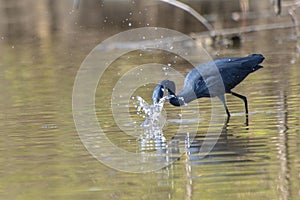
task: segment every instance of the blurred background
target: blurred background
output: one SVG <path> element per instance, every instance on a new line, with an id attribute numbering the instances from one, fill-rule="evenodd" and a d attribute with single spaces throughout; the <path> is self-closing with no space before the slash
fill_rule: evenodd
<path id="1" fill-rule="evenodd" d="M 299 33 L 298 29 L 300 13 L 298 1 L 282 0 L 181 0 L 187 7 L 182 4 L 172 5 L 173 1 L 141 0 L 0 0 L 0 167 L 0 199 L 174 199 L 300 199 L 300 174 L 299 97 L 300 92 L 299 69 Z M 262 53 L 266 58 L 263 64 L 264 68 L 252 75 L 236 88 L 237 92 L 247 95 L 250 108 L 250 122 L 248 128 L 243 125 L 243 106 L 239 99 L 228 97 L 229 109 L 234 113 L 229 123 L 224 127 L 223 134 L 213 152 L 206 159 L 200 159 L 197 154 L 208 125 L 210 100 L 200 100 L 200 114 L 204 121 L 200 126 L 198 135 L 193 146 L 178 161 L 167 167 L 158 171 L 146 174 L 132 174 L 120 172 L 101 164 L 88 153 L 80 141 L 75 128 L 72 115 L 72 90 L 77 71 L 83 61 L 92 49 L 102 41 L 120 32 L 140 27 L 154 27 L 162 27 L 175 30 L 189 35 L 214 58 L 229 56 L 245 56 L 252 53 Z M 142 151 L 136 139 L 122 133 L 117 127 L 113 119 L 110 106 L 111 93 L 115 82 L 124 73 L 139 64 L 154 60 L 164 63 L 172 62 L 171 66 L 185 74 L 191 69 L 184 66 L 184 62 L 173 62 L 171 58 L 161 52 L 143 53 L 143 57 L 133 53 L 119 59 L 105 72 L 107 77 L 101 80 L 96 95 L 98 120 L 103 122 L 112 142 L 134 152 Z M 152 85 L 140 89 L 137 93 L 151 101 Z M 164 130 L 165 134 L 171 136 L 176 130 L 177 125 L 170 122 Z M 166 104 L 166 111 L 171 113 L 170 117 L 176 118 L 176 109 Z"/>

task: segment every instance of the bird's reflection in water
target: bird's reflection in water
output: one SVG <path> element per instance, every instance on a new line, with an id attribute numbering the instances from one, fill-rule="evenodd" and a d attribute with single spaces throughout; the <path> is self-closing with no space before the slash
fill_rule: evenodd
<path id="1" fill-rule="evenodd" d="M 170 98 L 169 96 L 165 96 L 161 98 L 158 102 L 154 102 L 153 104 L 148 104 L 142 97 L 136 96 L 137 103 L 136 107 L 137 111 L 137 114 L 141 116 L 145 120 L 141 124 L 142 129 L 139 140 L 141 141 L 142 150 L 166 149 L 168 151 L 172 150 L 173 153 L 178 153 L 178 150 L 174 151 L 173 150 L 181 148 L 182 149 L 186 149 L 187 146 L 189 146 L 189 132 L 184 133 L 179 131 L 171 139 L 171 141 L 167 141 L 167 140 L 163 133 L 163 129 L 167 122 L 165 111 L 163 108 L 164 102 Z M 184 122 L 188 121 L 190 123 L 198 122 L 197 120 L 193 121 L 186 120 L 180 119 L 182 120 L 177 120 L 168 120 L 168 122 L 176 123 L 179 125 Z M 181 146 L 178 145 L 181 144 Z"/>
<path id="2" fill-rule="evenodd" d="M 164 97 L 156 104 L 149 104 L 140 97 L 136 97 L 138 103 L 137 110 L 139 114 L 145 118 L 145 121 L 141 124 L 142 130 L 140 137 L 140 150 L 145 153 L 154 152 L 159 155 L 160 163 L 162 159 L 171 164 L 173 161 L 181 159 L 184 154 L 190 163 L 189 165 L 194 165 L 213 164 L 231 162 L 249 162 L 250 160 L 243 158 L 247 150 L 238 145 L 233 144 L 237 138 L 232 133 L 228 133 L 228 129 L 230 118 L 227 117 L 223 124 L 214 124 L 216 132 L 206 133 L 198 130 L 196 135 L 190 136 L 188 132 L 183 132 L 177 133 L 171 138 L 167 140 L 163 133 L 163 129 L 166 124 L 166 119 L 163 108 L 164 101 L 168 98 Z M 208 144 L 212 148 L 205 148 Z M 245 131 L 249 130 L 246 126 Z M 232 142 L 230 138 L 234 139 Z"/>
<path id="3" fill-rule="evenodd" d="M 247 158 L 247 153 L 249 153 L 249 150 L 246 144 L 246 146 L 241 145 L 245 140 L 234 135 L 232 129 L 229 129 L 230 125 L 229 124 L 229 119 L 228 117 L 222 128 L 221 133 L 216 140 L 217 140 L 211 151 L 207 152 L 202 151 L 201 146 L 203 145 L 204 141 L 208 139 L 208 138 L 204 136 L 200 133 L 196 136 L 191 144 L 187 150 L 187 157 L 191 165 L 217 164 L 221 163 L 252 162 L 254 161 Z M 247 133 L 249 129 L 246 127 L 247 128 L 244 129 Z"/>

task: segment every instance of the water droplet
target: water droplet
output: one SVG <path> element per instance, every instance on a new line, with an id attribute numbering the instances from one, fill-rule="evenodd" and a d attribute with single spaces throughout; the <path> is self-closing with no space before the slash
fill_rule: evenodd
<path id="1" fill-rule="evenodd" d="M 171 63 L 168 63 L 167 66 L 170 67 L 171 67 Z"/>
<path id="2" fill-rule="evenodd" d="M 147 38 L 144 36 L 142 36 L 142 39 L 145 40 Z"/>
<path id="3" fill-rule="evenodd" d="M 295 64 L 296 60 L 295 62 L 295 59 L 293 59 L 289 62 L 292 64 Z"/>
<path id="4" fill-rule="evenodd" d="M 128 26 L 131 27 L 133 25 L 130 23 L 128 23 Z"/>

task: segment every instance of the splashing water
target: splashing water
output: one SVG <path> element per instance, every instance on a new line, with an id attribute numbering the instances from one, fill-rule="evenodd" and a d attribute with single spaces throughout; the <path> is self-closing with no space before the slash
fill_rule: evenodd
<path id="1" fill-rule="evenodd" d="M 146 144 L 150 142 L 150 141 L 154 141 L 157 145 L 163 146 L 166 145 L 166 140 L 164 136 L 162 130 L 165 124 L 166 120 L 164 116 L 163 108 L 164 102 L 167 98 L 166 96 L 160 99 L 159 103 L 149 104 L 141 97 L 137 95 L 136 100 L 138 101 L 137 110 L 137 114 L 144 118 L 145 118 L 145 120 L 141 125 L 144 129 L 143 134 L 142 132 L 141 139 L 142 143 Z"/>

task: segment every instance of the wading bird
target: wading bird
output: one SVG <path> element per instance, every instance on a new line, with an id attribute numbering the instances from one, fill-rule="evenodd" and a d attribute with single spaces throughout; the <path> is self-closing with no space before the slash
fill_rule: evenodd
<path id="1" fill-rule="evenodd" d="M 164 91 L 167 91 L 168 101 L 175 106 L 181 106 L 199 98 L 206 97 L 218 97 L 223 104 L 229 119 L 230 113 L 226 104 L 225 97 L 225 93 L 231 94 L 243 100 L 244 102 L 246 118 L 246 124 L 248 124 L 248 105 L 246 97 L 232 91 L 231 90 L 248 76 L 248 75 L 263 67 L 258 64 L 263 63 L 264 57 L 260 54 L 252 54 L 245 57 L 236 57 L 222 58 L 202 64 L 190 71 L 186 76 L 183 89 L 176 96 L 176 87 L 174 82 L 169 80 L 164 80 L 154 88 L 152 97 L 153 103 L 158 103 L 160 99 L 164 96 Z M 212 70 L 213 67 L 217 70 Z"/>

